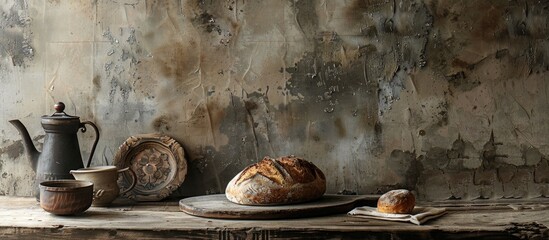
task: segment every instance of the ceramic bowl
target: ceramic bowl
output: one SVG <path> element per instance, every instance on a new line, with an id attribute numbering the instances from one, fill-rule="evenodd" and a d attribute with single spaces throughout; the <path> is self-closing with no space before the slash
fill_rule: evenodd
<path id="1" fill-rule="evenodd" d="M 74 180 L 54 180 L 52 181 L 47 181 L 41 182 L 39 186 L 40 190 L 40 206 L 46 211 L 58 215 L 72 215 L 84 212 L 91 206 L 93 198 L 93 183 L 88 181 Z"/>

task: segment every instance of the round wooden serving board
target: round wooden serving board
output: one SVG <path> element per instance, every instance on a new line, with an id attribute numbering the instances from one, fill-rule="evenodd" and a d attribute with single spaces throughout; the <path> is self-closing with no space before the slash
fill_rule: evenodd
<path id="1" fill-rule="evenodd" d="M 224 194 L 217 194 L 213 195 L 209 195 L 185 198 L 179 201 L 180 210 L 188 214 L 201 217 L 225 219 L 281 219 L 307 217 L 320 216 L 347 212 L 358 206 L 376 206 L 379 195 L 335 195 L 327 194 L 315 201 L 297 204 L 270 206 L 252 206 L 235 204 L 227 200 Z"/>

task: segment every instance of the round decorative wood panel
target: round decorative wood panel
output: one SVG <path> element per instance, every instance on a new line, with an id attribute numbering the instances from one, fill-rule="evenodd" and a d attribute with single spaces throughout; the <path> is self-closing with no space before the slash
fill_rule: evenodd
<path id="1" fill-rule="evenodd" d="M 114 165 L 121 169 L 129 166 L 136 174 L 137 178 L 135 187 L 130 191 L 123 196 L 138 201 L 158 201 L 167 197 L 182 184 L 187 174 L 187 162 L 184 156 L 184 151 L 180 144 L 169 136 L 157 134 L 143 134 L 129 137 L 119 148 L 114 159 Z M 118 183 L 121 188 L 126 188 L 131 185 L 132 179 L 130 174 L 126 173 L 119 178 Z"/>

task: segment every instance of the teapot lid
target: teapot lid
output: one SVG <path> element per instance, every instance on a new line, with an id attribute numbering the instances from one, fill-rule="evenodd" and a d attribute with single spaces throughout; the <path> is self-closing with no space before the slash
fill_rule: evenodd
<path id="1" fill-rule="evenodd" d="M 80 118 L 77 116 L 73 116 L 69 115 L 64 112 L 65 106 L 66 105 L 62 102 L 59 102 L 54 105 L 54 109 L 57 111 L 50 116 L 46 115 L 42 116 L 42 119 L 49 120 L 77 120 Z"/>

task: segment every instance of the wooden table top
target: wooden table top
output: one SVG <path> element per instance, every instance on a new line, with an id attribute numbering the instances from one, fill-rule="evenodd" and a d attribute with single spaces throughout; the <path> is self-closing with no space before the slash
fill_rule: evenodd
<path id="1" fill-rule="evenodd" d="M 132 204 L 120 203 L 110 207 L 92 207 L 82 214 L 74 216 L 56 216 L 42 210 L 34 198 L 0 196 L 0 239 L 94 239 L 264 239 L 392 239 L 396 238 L 433 239 L 469 239 L 473 238 L 510 239 L 525 237 L 532 239 L 549 239 L 549 201 L 532 204 L 501 205 L 494 207 L 452 207 L 447 214 L 420 226 L 409 223 L 393 222 L 360 218 L 339 214 L 320 217 L 276 220 L 228 220 L 204 218 L 187 215 L 179 210 L 177 201 Z"/>

